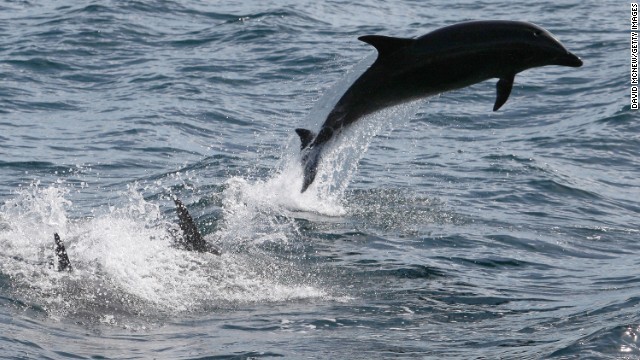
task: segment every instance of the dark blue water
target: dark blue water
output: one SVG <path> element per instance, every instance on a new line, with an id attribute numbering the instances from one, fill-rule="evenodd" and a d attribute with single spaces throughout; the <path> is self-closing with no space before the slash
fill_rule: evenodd
<path id="1" fill-rule="evenodd" d="M 623 359 L 640 358 L 640 124 L 629 106 L 629 5 L 613 1 L 507 2 L 392 1 L 274 2 L 221 3 L 204 1 L 0 2 L 0 358 L 298 358 Z M 491 81 L 370 116 L 335 144 L 314 187 L 302 196 L 296 127 L 316 129 L 347 86 L 374 60 L 373 48 L 356 40 L 361 35 L 419 36 L 440 27 L 472 19 L 527 20 L 547 28 L 586 63 L 582 68 L 546 67 L 520 73 L 508 103 L 494 114 L 495 81 Z M 182 198 L 208 240 L 223 250 L 223 256 L 185 252 L 170 246 L 177 222 L 171 196 Z M 63 274 L 52 269 L 54 231 L 66 241 L 74 272 Z"/>

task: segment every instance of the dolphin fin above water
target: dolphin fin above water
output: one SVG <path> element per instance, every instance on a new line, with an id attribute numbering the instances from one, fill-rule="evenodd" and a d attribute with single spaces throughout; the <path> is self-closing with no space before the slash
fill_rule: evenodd
<path id="1" fill-rule="evenodd" d="M 377 50 L 378 54 L 378 59 L 383 59 L 391 55 L 399 50 L 408 46 L 412 45 L 415 41 L 414 39 L 406 38 L 401 38 L 377 35 L 366 35 L 358 37 L 358 40 L 362 41 L 371 45 Z"/>
<path id="2" fill-rule="evenodd" d="M 54 251 L 57 262 L 54 265 L 57 271 L 71 271 L 72 267 L 66 251 L 65 245 L 64 244 L 57 233 L 54 233 L 54 240 L 55 244 Z"/>
<path id="3" fill-rule="evenodd" d="M 197 226 L 188 211 L 185 205 L 178 199 L 174 197 L 174 202 L 176 206 L 176 210 L 179 221 L 178 223 L 183 233 L 181 237 L 175 241 L 179 248 L 187 250 L 201 252 L 208 252 L 217 255 L 221 254 L 220 250 L 206 241 L 199 232 Z"/>
<path id="4" fill-rule="evenodd" d="M 177 197 L 174 201 L 179 220 L 179 226 L 182 231 L 182 235 L 176 240 L 176 245 L 180 248 L 185 250 L 211 253 L 217 255 L 221 255 L 220 250 L 206 241 L 201 235 L 193 219 L 189 213 L 186 207 Z M 73 269 L 64 244 L 57 233 L 54 233 L 54 239 L 55 243 L 54 252 L 56 260 L 54 264 L 57 271 L 70 271 Z"/>
<path id="5" fill-rule="evenodd" d="M 295 129 L 296 132 L 300 138 L 301 144 L 301 149 L 305 148 L 313 141 L 316 136 L 316 134 L 310 130 L 306 129 L 299 128 Z"/>
<path id="6" fill-rule="evenodd" d="M 514 82 L 515 74 L 509 75 L 511 76 L 500 78 L 496 85 L 497 94 L 495 103 L 492 111 L 497 111 L 500 107 L 506 103 L 511 92 Z"/>

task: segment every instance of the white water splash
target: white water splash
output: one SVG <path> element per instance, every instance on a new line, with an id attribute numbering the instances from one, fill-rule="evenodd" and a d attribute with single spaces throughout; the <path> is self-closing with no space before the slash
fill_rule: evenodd
<path id="1" fill-rule="evenodd" d="M 0 273 L 10 277 L 13 289 L 19 298 L 44 307 L 55 317 L 71 313 L 82 314 L 101 319 L 116 317 L 116 323 L 134 314 L 154 315 L 215 308 L 241 302 L 283 301 L 326 297 L 324 291 L 292 275 L 291 265 L 262 252 L 232 253 L 226 252 L 221 256 L 178 250 L 172 246 L 172 234 L 173 222 L 164 218 L 157 204 L 149 203 L 132 187 L 124 194 L 127 203 L 119 207 L 114 206 L 96 217 L 74 221 L 69 220 L 65 208 L 73 204 L 65 198 L 69 191 L 58 185 L 43 187 L 36 185 L 19 191 L 3 205 L 0 211 L 0 247 L 4 249 L 0 257 Z M 53 232 L 58 232 L 65 243 L 74 270 L 70 272 L 56 272 L 53 267 Z"/>
<path id="2" fill-rule="evenodd" d="M 392 129 L 395 123 L 409 118 L 415 112 L 418 102 L 381 111 L 366 117 L 327 144 L 315 183 L 304 193 L 300 193 L 302 182 L 302 170 L 297 149 L 283 155 L 280 165 L 267 180 L 250 181 L 236 176 L 227 180 L 222 193 L 222 216 L 217 230 L 208 239 L 228 250 L 220 256 L 182 251 L 174 248 L 172 235 L 177 228 L 173 220 L 165 218 L 158 204 L 147 202 L 138 190 L 138 184 L 131 184 L 123 195 L 124 204 L 110 206 L 106 209 L 92 210 L 93 217 L 71 220 L 66 212 L 74 204 L 67 199 L 69 191 L 62 182 L 43 187 L 36 183 L 19 191 L 0 209 L 0 246 L 5 250 L 0 256 L 0 273 L 9 276 L 15 292 L 26 301 L 45 306 L 50 314 L 63 316 L 70 313 L 89 314 L 99 322 L 115 324 L 132 315 L 172 313 L 206 309 L 246 302 L 285 301 L 314 298 L 331 298 L 326 292 L 309 281 L 305 274 L 300 274 L 295 264 L 260 249 L 263 243 L 288 243 L 300 236 L 295 218 L 310 213 L 333 217 L 345 216 L 344 195 L 361 159 L 376 136 Z M 307 127 L 317 129 L 340 96 L 374 58 L 369 56 L 319 101 L 309 118 L 316 125 Z M 53 232 L 58 232 L 66 244 L 74 272 L 55 272 L 53 265 Z M 157 193 L 172 193 L 171 188 L 164 188 L 161 180 L 153 184 Z M 181 173 L 167 179 L 184 184 Z"/>
<path id="3" fill-rule="evenodd" d="M 364 117 L 337 135 L 326 146 L 322 155 L 315 181 L 306 192 L 301 193 L 303 173 L 299 151 L 300 145 L 297 135 L 293 135 L 285 148 L 279 165 L 268 179 L 251 182 L 239 177 L 229 178 L 224 196 L 225 222 L 232 233 L 236 233 L 248 223 L 244 220 L 262 213 L 290 216 L 305 212 L 332 217 L 344 216 L 347 212 L 343 203 L 346 191 L 353 176 L 357 173 L 359 161 L 363 158 L 375 137 L 391 131 L 397 124 L 407 122 L 416 112 L 423 100 L 418 100 L 382 110 Z M 373 62 L 377 55 L 373 53 L 361 61 L 317 101 L 305 122 L 299 126 L 317 132 L 339 99 L 355 81 Z M 249 238 L 254 228 L 245 229 Z"/>

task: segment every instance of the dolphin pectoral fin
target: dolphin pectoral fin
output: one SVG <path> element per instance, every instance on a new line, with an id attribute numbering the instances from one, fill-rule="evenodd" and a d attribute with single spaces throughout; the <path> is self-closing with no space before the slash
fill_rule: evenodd
<path id="1" fill-rule="evenodd" d="M 505 104 L 508 99 L 512 89 L 515 75 L 511 75 L 507 77 L 500 78 L 496 85 L 497 94 L 495 103 L 492 111 L 497 111 L 501 106 Z"/>
<path id="2" fill-rule="evenodd" d="M 57 271 L 71 271 L 72 267 L 65 248 L 64 244 L 57 233 L 54 233 L 55 246 L 54 250 L 57 261 Z"/>
<path id="3" fill-rule="evenodd" d="M 209 252 L 217 255 L 221 254 L 220 250 L 208 243 L 201 235 L 193 219 L 189 213 L 185 205 L 178 199 L 174 197 L 174 202 L 176 206 L 176 210 L 179 220 L 179 225 L 183 233 L 182 239 L 177 241 L 178 246 L 186 250 L 189 250 L 201 252 Z"/>
<path id="4" fill-rule="evenodd" d="M 300 138 L 301 142 L 301 149 L 303 149 L 307 147 L 313 140 L 316 136 L 316 134 L 309 130 L 300 128 L 296 128 L 298 129 L 294 129 Z"/>
<path id="5" fill-rule="evenodd" d="M 404 38 L 399 38 L 376 35 L 366 35 L 358 38 L 358 40 L 362 41 L 371 45 L 375 47 L 379 54 L 379 57 L 382 58 L 387 56 L 399 50 L 400 49 L 410 45 L 415 41 L 414 39 Z"/>

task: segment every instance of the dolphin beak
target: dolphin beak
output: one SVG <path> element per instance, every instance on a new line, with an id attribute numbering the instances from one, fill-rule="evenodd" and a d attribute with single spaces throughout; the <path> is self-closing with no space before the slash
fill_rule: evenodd
<path id="1" fill-rule="evenodd" d="M 583 61 L 577 56 L 572 53 L 567 51 L 566 54 L 561 55 L 557 59 L 557 65 L 567 66 L 572 67 L 580 67 L 583 65 Z"/>

